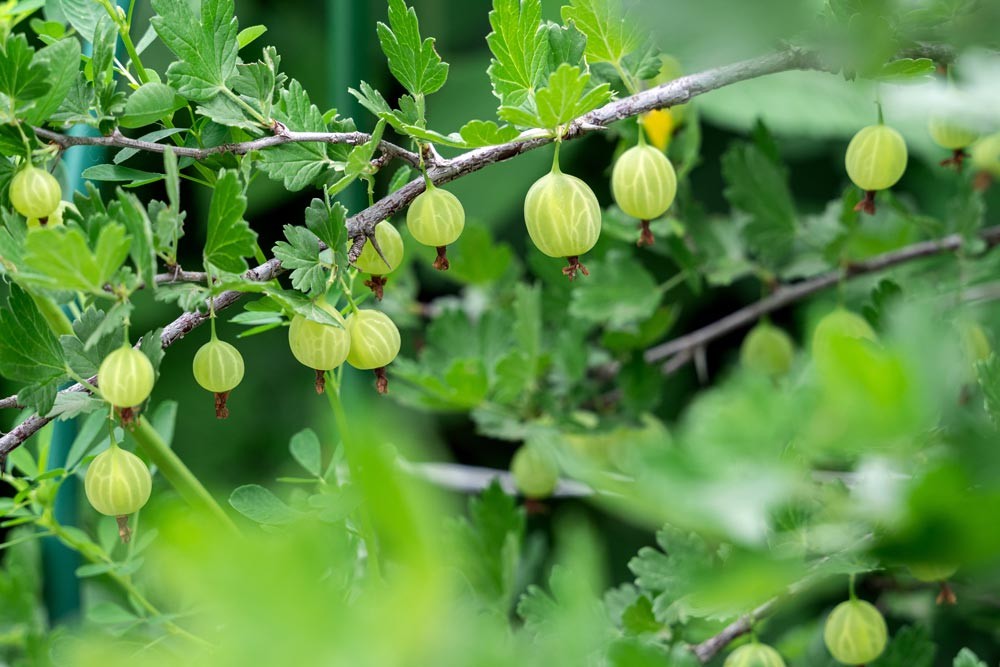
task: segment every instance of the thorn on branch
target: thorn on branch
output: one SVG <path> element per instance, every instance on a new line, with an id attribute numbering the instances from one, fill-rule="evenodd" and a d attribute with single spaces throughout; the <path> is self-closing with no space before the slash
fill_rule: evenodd
<path id="1" fill-rule="evenodd" d="M 277 120 L 272 119 L 271 131 L 275 136 L 286 137 L 286 139 L 289 135 L 289 132 L 287 126 Z"/>

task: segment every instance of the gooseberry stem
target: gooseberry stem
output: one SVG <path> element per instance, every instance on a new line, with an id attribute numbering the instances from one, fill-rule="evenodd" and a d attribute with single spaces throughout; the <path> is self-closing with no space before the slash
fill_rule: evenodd
<path id="1" fill-rule="evenodd" d="M 553 145 L 555 146 L 553 160 L 551 169 L 552 173 L 562 173 L 559 162 L 559 156 L 561 144 L 562 143 L 561 138 L 557 138 Z"/>
<path id="2" fill-rule="evenodd" d="M 180 458 L 164 441 L 147 420 L 140 420 L 131 432 L 139 448 L 178 493 L 191 507 L 201 510 L 213 517 L 228 530 L 239 535 L 238 528 L 199 480 L 187 467 Z"/>
<path id="3" fill-rule="evenodd" d="M 345 456 L 352 478 L 352 482 L 361 483 L 360 478 L 363 474 L 361 463 L 358 459 L 356 445 L 349 428 L 347 416 L 342 403 L 340 393 L 340 382 L 328 383 L 326 389 L 328 400 L 332 410 L 337 431 L 344 449 Z M 375 580 L 381 580 L 381 575 L 374 526 L 365 505 L 363 503 L 359 509 L 360 519 L 359 533 L 365 544 L 367 554 L 366 563 L 370 573 Z"/>
<path id="4" fill-rule="evenodd" d="M 851 601 L 856 600 L 855 581 L 855 574 L 849 574 L 849 597 Z"/>

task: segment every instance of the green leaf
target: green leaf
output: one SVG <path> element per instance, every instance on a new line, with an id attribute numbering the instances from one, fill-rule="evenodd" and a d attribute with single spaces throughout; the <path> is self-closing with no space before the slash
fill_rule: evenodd
<path id="1" fill-rule="evenodd" d="M 264 525 L 279 525 L 288 523 L 295 520 L 299 514 L 268 490 L 260 485 L 253 484 L 241 486 L 235 489 L 230 496 L 229 503 L 236 510 L 251 520 Z"/>
<path id="2" fill-rule="evenodd" d="M 165 84 L 157 82 L 149 82 L 141 86 L 130 95 L 125 105 L 125 113 L 119 121 L 122 126 L 128 128 L 136 128 L 151 124 L 171 116 L 175 111 L 185 107 L 186 103 L 183 97 L 179 96 L 174 89 Z"/>
<path id="3" fill-rule="evenodd" d="M 619 249 L 610 252 L 601 260 L 590 265 L 591 275 L 573 291 L 569 308 L 570 314 L 574 317 L 613 329 L 633 326 L 650 318 L 659 306 L 662 296 L 653 278 L 631 254 Z"/>
<path id="4" fill-rule="evenodd" d="M 290 440 L 289 449 L 292 456 L 306 471 L 317 477 L 322 475 L 321 452 L 321 446 L 317 435 L 312 430 L 307 428 L 295 434 Z"/>
<path id="5" fill-rule="evenodd" d="M 787 260 L 795 238 L 797 216 L 784 169 L 769 158 L 755 145 L 744 143 L 737 143 L 722 157 L 722 170 L 727 186 L 724 194 L 732 206 L 750 215 L 750 221 L 743 230 L 748 247 L 770 268 L 776 268 Z"/>
<path id="6" fill-rule="evenodd" d="M 459 259 L 452 264 L 448 277 L 456 279 L 463 283 L 485 285 L 497 280 L 503 276 L 512 265 L 514 253 L 509 244 L 494 239 L 485 225 L 474 223 L 468 223 L 459 238 L 451 247 L 449 254 Z"/>
<path id="7" fill-rule="evenodd" d="M 243 49 L 251 43 L 267 32 L 267 27 L 263 25 L 253 25 L 255 26 L 250 26 L 240 31 L 237 36 L 237 40 L 239 49 Z"/>
<path id="8" fill-rule="evenodd" d="M 492 83 L 494 95 L 505 105 L 518 106 L 524 103 L 543 82 L 548 58 L 548 42 L 545 34 L 541 29 L 541 0 L 494 0 L 493 9 L 488 16 L 493 30 L 486 39 L 493 56 L 488 72 Z"/>
<path id="9" fill-rule="evenodd" d="M 987 667 L 986 663 L 981 661 L 974 652 L 967 648 L 963 648 L 956 657 L 953 663 L 953 667 Z"/>
<path id="10" fill-rule="evenodd" d="M 25 112 L 24 120 L 30 125 L 41 125 L 57 110 L 80 75 L 80 59 L 81 51 L 79 42 L 75 39 L 64 39 L 56 42 L 38 51 L 35 55 L 33 62 L 47 73 L 45 81 L 48 87 L 47 91 L 35 100 L 33 106 Z"/>
<path id="11" fill-rule="evenodd" d="M 936 67 L 932 59 L 926 58 L 913 59 L 909 58 L 904 58 L 885 63 L 874 78 L 883 81 L 899 83 L 920 83 L 931 78 L 935 73 Z"/>
<path id="12" fill-rule="evenodd" d="M 128 256 L 132 244 L 124 226 L 116 223 L 102 226 L 92 252 L 83 233 L 78 227 L 59 229 L 49 228 L 36 230 L 27 237 L 24 265 L 29 274 L 24 279 L 50 289 L 64 289 L 86 292 L 104 297 L 109 296 L 103 289 Z"/>
<path id="13" fill-rule="evenodd" d="M 78 32 L 88 41 L 92 41 L 96 24 L 100 18 L 108 14 L 99 3 L 92 0 L 50 0 L 74 29 Z"/>
<path id="14" fill-rule="evenodd" d="M 605 62 L 619 65 L 625 56 L 638 48 L 642 41 L 633 21 L 627 21 L 617 0 L 571 0 L 570 5 L 562 7 L 562 17 L 564 22 L 572 21 L 587 38 L 585 54 L 590 63 Z"/>
<path id="15" fill-rule="evenodd" d="M 261 151 L 261 169 L 273 179 L 282 180 L 287 190 L 297 191 L 317 182 L 336 166 L 333 157 L 346 159 L 346 150 L 343 146 L 333 147 L 317 142 L 302 142 L 282 145 Z M 298 131 L 325 132 L 328 128 L 319 109 L 314 105 L 298 81 L 292 80 L 287 89 L 281 92 L 279 103 L 274 110 L 274 118 L 290 129 Z M 331 129 L 338 131 L 347 129 L 347 125 L 343 123 Z"/>
<path id="16" fill-rule="evenodd" d="M 116 201 L 111 203 L 109 210 L 116 219 L 123 222 L 131 237 L 130 255 L 136 267 L 139 278 L 144 281 L 147 289 L 156 290 L 156 259 L 152 226 L 146 211 L 139 199 L 133 194 L 118 190 Z"/>
<path id="17" fill-rule="evenodd" d="M 188 0 L 153 0 L 152 6 L 159 16 L 152 17 L 151 22 L 160 38 L 179 59 L 167 68 L 168 82 L 182 95 L 196 102 L 207 103 L 228 87 L 230 79 L 235 75 L 238 53 L 237 22 L 233 15 L 234 7 L 232 0 L 201 0 L 200 16 L 195 14 Z"/>
<path id="18" fill-rule="evenodd" d="M 377 28 L 378 37 L 383 51 L 388 59 L 390 70 L 397 80 L 413 95 L 426 95 L 438 91 L 444 84 L 448 75 L 448 65 L 442 62 L 434 47 L 434 38 L 421 40 L 417 16 L 413 8 L 408 8 L 403 0 L 389 0 L 389 25 L 379 22 Z"/>
<path id="19" fill-rule="evenodd" d="M 208 231 L 204 251 L 204 262 L 224 271 L 239 273 L 247 270 L 247 264 L 244 258 L 255 255 L 257 235 L 243 218 L 247 203 L 237 173 L 231 170 L 223 170 L 219 175 L 214 188 L 208 214 Z"/>
<path id="20" fill-rule="evenodd" d="M 505 143 L 515 140 L 519 135 L 518 129 L 509 125 L 499 126 L 493 121 L 472 120 L 465 124 L 458 133 L 469 148 L 492 146 Z"/>
<path id="21" fill-rule="evenodd" d="M 272 251 L 275 257 L 281 262 L 283 267 L 291 270 L 290 276 L 293 287 L 312 297 L 320 296 L 327 291 L 327 276 L 329 269 L 320 259 L 320 251 L 319 240 L 313 232 L 303 227 L 292 225 L 284 225 L 284 234 L 287 241 L 278 241 Z"/>
<path id="22" fill-rule="evenodd" d="M 871 667 L 931 667 L 933 663 L 936 647 L 929 637 L 926 630 L 919 627 L 907 626 L 895 632 L 886 650 L 878 659 L 871 663 Z"/>
<path id="23" fill-rule="evenodd" d="M 610 87 L 606 84 L 590 87 L 591 76 L 577 67 L 563 63 L 548 79 L 547 86 L 536 93 L 534 112 L 529 108 L 516 108 L 505 106 L 500 109 L 500 118 L 517 125 L 544 128 L 553 130 L 590 111 L 607 101 L 610 97 Z"/>
<path id="24" fill-rule="evenodd" d="M 47 71 L 41 63 L 33 63 L 34 50 L 30 47 L 24 34 L 18 33 L 9 37 L 6 42 L 0 49 L 0 92 L 13 100 L 22 101 L 34 99 L 46 93 L 51 88 L 47 80 Z"/>
<path id="25" fill-rule="evenodd" d="M 469 500 L 469 516 L 460 518 L 452 526 L 463 576 L 479 597 L 503 614 L 509 611 L 517 585 L 517 574 L 520 552 L 525 530 L 526 520 L 524 510 L 518 506 L 514 499 L 503 491 L 498 481 L 494 480 L 481 496 Z"/>
<path id="26" fill-rule="evenodd" d="M 65 362 L 61 347 L 30 295 L 15 284 L 10 284 L 6 309 L 0 310 L 0 375 L 15 381 L 43 384 L 62 378 L 65 373 Z"/>
<path id="27" fill-rule="evenodd" d="M 162 175 L 155 173 L 112 164 L 99 164 L 86 168 L 81 175 L 85 179 L 96 181 L 119 182 L 125 182 L 136 185 L 145 184 L 161 179 Z"/>
<path id="28" fill-rule="evenodd" d="M 89 306 L 73 324 L 74 336 L 64 335 L 59 338 L 66 362 L 79 376 L 88 377 L 95 375 L 102 360 L 121 345 L 121 335 L 117 327 L 120 321 L 113 317 L 113 328 L 105 327 L 105 321 L 107 316 L 105 312 Z"/>
<path id="29" fill-rule="evenodd" d="M 343 204 L 336 202 L 330 207 L 322 199 L 313 199 L 306 211 L 304 217 L 306 226 L 313 234 L 329 248 L 338 249 L 345 230 L 347 211 Z"/>

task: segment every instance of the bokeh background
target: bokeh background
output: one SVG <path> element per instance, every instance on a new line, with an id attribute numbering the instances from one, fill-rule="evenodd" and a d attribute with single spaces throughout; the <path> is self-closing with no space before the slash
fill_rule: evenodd
<path id="1" fill-rule="evenodd" d="M 152 400 L 172 399 L 180 404 L 173 446 L 194 472 L 223 498 L 237 485 L 270 480 L 293 471 L 287 448 L 288 439 L 307 425 L 324 435 L 334 430 L 326 401 L 313 392 L 312 373 L 296 363 L 284 343 L 285 331 L 279 328 L 238 342 L 247 363 L 247 377 L 230 399 L 231 419 L 215 420 L 212 397 L 196 387 L 190 373 L 191 357 L 209 334 L 201 328 L 169 349 Z M 737 85 L 697 98 L 703 137 L 701 160 L 690 176 L 694 196 L 708 212 L 728 212 L 718 160 L 734 138 L 747 135 L 761 119 L 778 138 L 801 212 L 819 212 L 848 186 L 842 163 L 846 142 L 857 129 L 875 120 L 872 86 L 827 74 L 794 72 Z M 384 0 L 237 0 L 236 11 L 241 27 L 264 23 L 269 31 L 251 47 L 274 45 L 282 56 L 281 69 L 301 81 L 321 110 L 336 107 L 343 116 L 353 117 L 359 129 L 370 130 L 375 122 L 346 92 L 366 79 L 391 101 L 402 92 L 387 71 L 375 35 L 375 22 L 385 18 Z M 700 0 L 641 0 L 629 4 L 631 17 L 650 29 L 659 48 L 676 57 L 687 72 L 770 52 L 786 41 L 813 29 L 822 0 Z M 429 126 L 444 132 L 455 131 L 470 118 L 495 119 L 496 102 L 486 75 L 489 0 L 414 0 L 424 34 L 436 37 L 438 50 L 451 67 L 448 84 L 429 100 Z M 516 445 L 477 436 L 472 422 L 463 415 L 426 415 L 374 395 L 370 376 L 348 369 L 346 402 L 353 419 L 400 422 L 429 443 L 427 457 L 500 468 L 506 467 Z M 523 196 L 532 182 L 547 171 L 552 153 L 539 150 L 464 178 L 448 187 L 463 201 L 470 220 L 489 226 L 497 242 L 510 244 L 515 262 L 522 262 L 527 241 L 521 215 Z M 925 132 L 923 115 L 911 112 L 920 100 L 887 98 L 887 110 L 910 144 L 914 159 L 897 191 L 933 211 L 941 208 L 929 186 L 938 156 Z M 260 177 L 250 190 L 248 217 L 266 253 L 282 235 L 282 225 L 299 223 L 313 193 L 288 193 L 279 184 Z M 673 293 L 682 312 L 673 334 L 713 321 L 759 295 L 759 285 L 749 281 L 694 297 L 680 289 Z M 627 579 L 626 563 L 639 547 L 650 542 L 650 534 L 568 500 L 552 511 L 589 511 L 608 548 L 609 580 Z M 564 148 L 563 168 L 591 183 L 603 204 L 611 201 L 606 183 L 616 143 L 596 134 Z M 456 293 L 462 288 L 423 263 L 390 280 L 390 288 L 414 291 L 422 304 Z M 207 207 L 209 192 L 185 182 L 182 196 L 189 210 L 183 257 L 196 268 L 204 230 L 199 219 Z M 659 416 L 668 421 L 678 416 L 700 385 L 692 368 L 662 380 Z M 137 296 L 133 331 L 146 332 L 177 316 L 175 307 Z M 733 361 L 742 333 L 713 344 L 708 368 L 710 379 Z M 421 317 L 401 312 L 405 354 L 412 355 L 420 343 Z M 801 339 L 808 320 L 808 307 L 778 313 L 774 319 Z M 161 72 L 169 56 L 158 43 L 143 58 Z M 220 335 L 231 340 L 246 329 L 226 321 L 239 307 L 222 315 Z M 343 196 L 352 212 L 365 203 L 359 184 Z M 546 18 L 558 19 L 559 0 L 545 0 Z M 144 197 L 163 196 L 156 184 L 139 193 Z M 0 428 L 10 427 L 14 414 L 0 414 Z M 906 230 L 884 230 L 894 244 Z M 549 516 L 534 516 L 532 523 L 545 529 Z M 996 211 L 1000 198 L 994 188 L 989 207 Z M 139 4 L 139 17 L 151 13 L 148 3 Z M 16 390 L 0 383 L 0 395 Z M 381 193 L 390 174 L 380 177 Z M 141 157 L 131 165 L 142 169 Z"/>

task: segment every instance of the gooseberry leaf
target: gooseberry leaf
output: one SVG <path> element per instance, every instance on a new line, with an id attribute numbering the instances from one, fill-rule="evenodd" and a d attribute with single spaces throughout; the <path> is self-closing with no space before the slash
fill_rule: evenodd
<path id="1" fill-rule="evenodd" d="M 282 181 L 287 189 L 297 191 L 320 181 L 340 162 L 346 161 L 348 148 L 341 145 L 335 146 L 319 142 L 299 142 L 273 147 L 261 152 L 261 169 L 273 179 Z M 355 129 L 352 122 L 335 119 L 328 124 L 323 120 L 323 115 L 311 101 L 309 96 L 298 81 L 293 79 L 286 90 L 281 91 L 279 101 L 273 110 L 273 117 L 291 130 L 312 132 L 349 131 Z"/>
<path id="2" fill-rule="evenodd" d="M 283 267 L 291 270 L 290 276 L 293 287 L 313 297 L 318 296 L 326 292 L 327 287 L 326 283 L 328 268 L 321 262 L 319 239 L 311 230 L 295 225 L 284 225 L 284 234 L 287 241 L 280 241 L 275 244 L 272 254 L 281 262 Z"/>
<path id="3" fill-rule="evenodd" d="M 884 653 L 877 659 L 871 663 L 871 667 L 932 667 L 936 648 L 923 628 L 912 626 L 906 626 L 895 632 Z"/>
<path id="4" fill-rule="evenodd" d="M 630 327 L 651 317 L 660 303 L 662 296 L 652 276 L 632 255 L 621 250 L 613 250 L 598 262 L 592 263 L 590 267 L 592 280 L 583 280 L 573 291 L 569 308 L 570 315 L 579 319 L 613 329 Z"/>
<path id="5" fill-rule="evenodd" d="M 769 268 L 778 268 L 786 261 L 795 238 L 797 216 L 785 170 L 771 159 L 757 146 L 747 143 L 737 143 L 722 157 L 722 170 L 727 186 L 724 194 L 732 206 L 748 214 L 750 218 L 743 231 L 746 242 L 753 253 Z"/>
<path id="6" fill-rule="evenodd" d="M 317 198 L 312 200 L 304 215 L 306 227 L 328 247 L 334 249 L 338 248 L 345 230 L 347 211 L 343 204 L 336 202 L 330 207 L 322 200 Z"/>
<path id="7" fill-rule="evenodd" d="M 167 68 L 168 83 L 187 99 L 206 104 L 228 89 L 229 82 L 236 73 L 238 50 L 238 25 L 234 15 L 234 3 L 230 0 L 202 0 L 198 16 L 187 0 L 154 0 L 152 4 L 157 14 L 150 21 L 163 42 L 179 58 Z"/>
<path id="8" fill-rule="evenodd" d="M 267 489 L 259 485 L 252 484 L 238 487 L 230 494 L 229 503 L 234 509 L 253 521 L 266 525 L 282 525 L 295 520 L 299 514 Z"/>
<path id="9" fill-rule="evenodd" d="M 144 282 L 147 289 L 155 290 L 157 286 L 155 278 L 156 266 L 156 260 L 152 225 L 145 208 L 134 194 L 126 193 L 119 189 L 117 193 L 117 199 L 109 205 L 109 210 L 115 219 L 123 222 L 131 237 L 130 255 L 140 277 Z"/>
<path id="10" fill-rule="evenodd" d="M 319 439 L 313 430 L 306 428 L 292 436 L 289 445 L 289 449 L 292 456 L 306 471 L 317 477 L 322 475 L 321 450 Z"/>
<path id="11" fill-rule="evenodd" d="M 25 112 L 25 121 L 32 125 L 39 125 L 46 121 L 59 107 L 80 76 L 79 66 L 81 53 L 80 44 L 76 39 L 64 39 L 56 42 L 39 50 L 34 56 L 33 63 L 42 68 L 46 75 L 47 91 L 34 100 L 33 106 Z"/>
<path id="12" fill-rule="evenodd" d="M 587 38 L 585 54 L 589 63 L 604 62 L 620 64 L 625 56 L 635 50 L 641 45 L 642 39 L 635 27 L 635 21 L 626 21 L 618 0 L 571 0 L 570 5 L 562 7 L 562 17 L 565 22 L 572 22 Z"/>
<path id="13" fill-rule="evenodd" d="M 589 73 L 581 71 L 579 67 L 563 64 L 550 75 L 546 87 L 539 90 L 535 97 L 535 122 L 527 124 L 540 128 L 555 129 L 592 110 L 610 99 L 610 87 L 605 83 L 594 87 L 590 86 L 591 77 Z M 512 118 L 503 114 L 510 107 L 503 107 L 500 114 L 503 119 L 519 124 L 524 124 L 525 117 L 516 115 Z"/>
<path id="14" fill-rule="evenodd" d="M 493 121 L 474 120 L 467 123 L 460 129 L 459 134 L 466 145 L 471 148 L 496 145 L 512 141 L 518 137 L 519 133 L 517 129 L 509 125 L 499 126 Z"/>
<path id="15" fill-rule="evenodd" d="M 204 262 L 222 270 L 234 273 L 246 271 L 247 264 L 244 258 L 253 255 L 256 249 L 256 241 L 257 235 L 243 218 L 247 202 L 236 171 L 222 170 L 216 181 L 208 213 L 208 231 L 204 249 Z"/>
<path id="16" fill-rule="evenodd" d="M 105 312 L 90 305 L 72 324 L 75 335 L 63 335 L 59 339 L 66 362 L 74 372 L 83 377 L 90 377 L 96 374 L 102 360 L 121 345 L 121 336 L 117 330 L 107 330 L 103 325 L 106 318 Z M 117 327 L 119 323 L 116 319 L 113 324 Z"/>
<path id="17" fill-rule="evenodd" d="M 548 42 L 545 34 L 541 29 L 541 0 L 495 0 L 488 19 L 493 30 L 486 39 L 493 56 L 488 72 L 492 83 L 494 95 L 505 105 L 518 106 L 524 103 L 543 82 L 548 58 Z"/>
<path id="18" fill-rule="evenodd" d="M 14 381 L 27 382 L 43 385 L 63 377 L 65 373 L 65 361 L 61 346 L 49 327 L 44 317 L 30 295 L 15 284 L 10 284 L 7 307 L 0 311 L 0 374 Z"/>
<path id="19" fill-rule="evenodd" d="M 389 0 L 388 25 L 379 21 L 377 29 L 380 45 L 388 60 L 390 70 L 396 79 L 413 95 L 424 95 L 433 93 L 440 89 L 447 79 L 449 66 L 443 62 L 435 49 L 433 38 L 421 39 L 418 20 L 414 9 L 406 6 L 404 0 Z"/>
<path id="20" fill-rule="evenodd" d="M 30 47 L 24 34 L 19 33 L 9 37 L 0 48 L 0 92 L 13 100 L 24 101 L 36 98 L 48 91 L 50 86 L 47 80 L 47 71 L 41 63 L 33 63 L 34 50 Z"/>
<path id="21" fill-rule="evenodd" d="M 976 654 L 967 648 L 963 648 L 956 657 L 953 663 L 953 667 L 987 667 L 986 663 L 980 660 Z"/>
<path id="22" fill-rule="evenodd" d="M 173 88 L 166 84 L 158 82 L 149 82 L 142 85 L 131 94 L 126 102 L 124 115 L 120 118 L 120 124 L 127 128 L 136 128 L 151 124 L 171 116 L 173 112 L 186 106 L 186 102 Z"/>
<path id="23" fill-rule="evenodd" d="M 89 246 L 83 231 L 76 227 L 58 229 L 52 228 L 39 229 L 27 236 L 24 263 L 26 271 L 22 276 L 24 280 L 51 289 L 66 289 L 85 292 L 103 297 L 110 295 L 103 289 L 128 257 L 131 241 L 123 225 L 116 223 L 101 225 L 93 251 Z"/>

